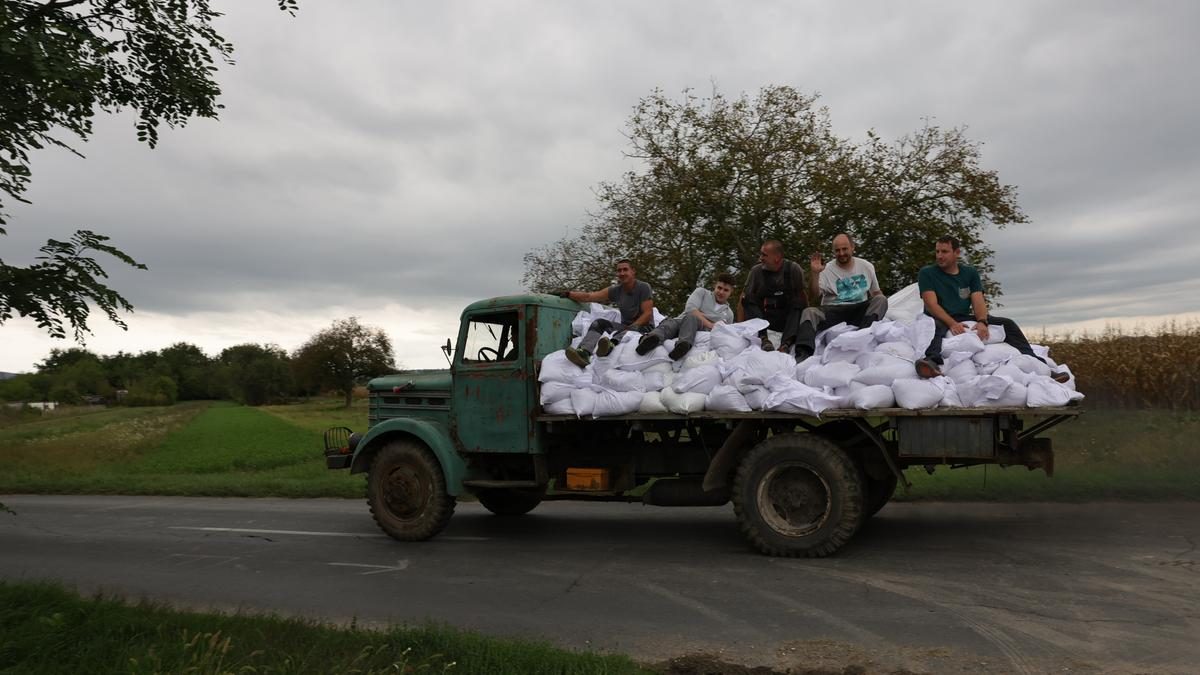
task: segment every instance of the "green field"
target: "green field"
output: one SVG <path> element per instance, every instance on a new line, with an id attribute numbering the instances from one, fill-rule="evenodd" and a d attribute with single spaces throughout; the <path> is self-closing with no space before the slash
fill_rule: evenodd
<path id="1" fill-rule="evenodd" d="M 31 421 L 10 422 L 0 428 L 0 493 L 73 493 L 310 497 L 362 497 L 363 477 L 326 469 L 321 452 L 321 432 L 329 426 L 342 425 L 364 430 L 367 406 L 361 400 L 348 410 L 332 399 L 299 404 L 253 408 L 224 403 L 190 403 L 169 407 L 75 411 Z M 897 499 L 980 500 L 1059 500 L 1127 499 L 1146 500 L 1200 499 L 1200 414 L 1189 412 L 1091 410 L 1051 431 L 1057 455 L 1056 477 L 1049 479 L 1040 471 L 993 466 L 954 470 L 939 466 L 933 475 L 914 467 L 906 473 L 915 486 L 909 492 L 898 491 Z"/>
<path id="2" fill-rule="evenodd" d="M 391 673 L 478 673 L 523 675 L 527 673 L 616 674 L 647 672 L 625 656 L 567 652 L 539 642 L 490 638 L 442 626 L 399 627 L 384 631 L 329 627 L 297 619 L 180 612 L 149 603 L 131 607 L 118 600 L 101 598 L 85 599 L 52 584 L 0 584 L 0 672 L 27 675 L 70 673 L 191 673 L 195 675 L 357 673 L 361 675 Z"/>

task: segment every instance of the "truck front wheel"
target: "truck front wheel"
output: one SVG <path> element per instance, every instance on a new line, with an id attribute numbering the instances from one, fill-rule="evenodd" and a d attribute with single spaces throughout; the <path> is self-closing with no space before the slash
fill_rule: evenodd
<path id="1" fill-rule="evenodd" d="M 544 490 L 534 489 L 481 489 L 476 491 L 476 496 L 481 504 L 493 514 L 501 516 L 517 516 L 526 514 L 539 505 L 544 495 Z"/>
<path id="2" fill-rule="evenodd" d="M 456 499 L 447 493 L 445 479 L 439 462 L 427 448 L 408 439 L 388 443 L 374 457 L 368 474 L 367 497 L 373 519 L 386 534 L 400 541 L 419 541 L 431 538 L 443 530 L 453 513 Z"/>
<path id="3" fill-rule="evenodd" d="M 838 550 L 852 537 L 864 520 L 864 493 L 863 478 L 855 462 L 832 441 L 814 434 L 800 433 L 773 436 L 749 451 L 738 467 L 732 495 L 736 515 L 743 535 L 752 546 L 767 555 L 791 557 L 824 557 Z"/>

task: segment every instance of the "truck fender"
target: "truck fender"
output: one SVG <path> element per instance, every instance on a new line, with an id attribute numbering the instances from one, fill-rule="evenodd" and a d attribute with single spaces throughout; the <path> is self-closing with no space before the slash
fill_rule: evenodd
<path id="1" fill-rule="evenodd" d="M 405 438 L 416 439 L 429 448 L 436 457 L 443 471 L 448 494 L 456 496 L 462 492 L 462 482 L 466 472 L 465 462 L 456 451 L 445 429 L 439 424 L 430 421 L 415 419 L 391 419 L 372 426 L 368 432 L 357 445 L 351 464 L 351 474 L 368 471 L 373 455 L 389 441 Z"/>

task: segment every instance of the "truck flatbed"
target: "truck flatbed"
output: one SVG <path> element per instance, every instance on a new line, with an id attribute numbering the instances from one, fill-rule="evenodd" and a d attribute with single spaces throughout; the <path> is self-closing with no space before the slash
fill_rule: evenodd
<path id="1" fill-rule="evenodd" d="M 837 419 L 899 417 L 992 417 L 1004 415 L 1017 415 L 1033 417 L 1073 417 L 1082 413 L 1082 409 L 1078 406 L 1029 408 L 1031 407 L 1014 407 L 936 408 L 922 409 L 884 408 L 864 410 L 852 408 L 827 409 L 819 415 L 763 411 L 739 412 L 704 411 L 685 415 L 673 413 L 641 413 L 595 418 L 587 417 L 581 418 L 571 415 L 538 415 L 535 419 L 539 422 L 608 421 L 625 421 L 652 420 L 659 421 L 689 419 L 703 420 L 790 419 Z"/>

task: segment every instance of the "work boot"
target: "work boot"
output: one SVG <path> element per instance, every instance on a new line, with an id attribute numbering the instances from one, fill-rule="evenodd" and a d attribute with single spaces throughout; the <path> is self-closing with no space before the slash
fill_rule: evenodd
<path id="1" fill-rule="evenodd" d="M 614 346 L 613 342 L 607 337 L 603 337 L 598 342 L 596 352 L 597 357 L 607 357 L 613 350 Z"/>
<path id="2" fill-rule="evenodd" d="M 789 339 L 783 339 L 778 347 L 778 351 L 785 353 L 791 353 L 794 344 L 793 340 Z"/>
<path id="3" fill-rule="evenodd" d="M 669 356 L 672 360 L 677 361 L 688 353 L 692 347 L 690 342 L 683 340 L 678 340 L 674 348 L 670 351 Z"/>
<path id="4" fill-rule="evenodd" d="M 926 358 L 921 358 L 914 363 L 917 374 L 922 378 L 932 378 L 942 375 L 939 365 L 930 359 Z"/>
<path id="5" fill-rule="evenodd" d="M 570 362 L 581 368 L 586 368 L 590 361 L 590 353 L 585 349 L 577 349 L 569 346 L 565 351 L 566 357 Z"/>
<path id="6" fill-rule="evenodd" d="M 814 352 L 813 348 L 803 345 L 797 344 L 794 349 L 794 353 L 796 362 L 799 363 L 812 356 Z"/>
<path id="7" fill-rule="evenodd" d="M 775 350 L 775 346 L 770 340 L 768 336 L 764 335 L 761 338 L 761 349 L 765 352 L 770 352 Z"/>
<path id="8" fill-rule="evenodd" d="M 635 350 L 638 355 L 645 355 L 657 347 L 661 343 L 661 339 L 656 333 L 649 333 L 641 338 Z"/>
<path id="9" fill-rule="evenodd" d="M 1052 373 L 1051 378 L 1056 382 L 1063 384 L 1065 384 L 1069 382 L 1071 378 L 1070 374 L 1066 370 L 1062 371 L 1057 371 Z"/>

